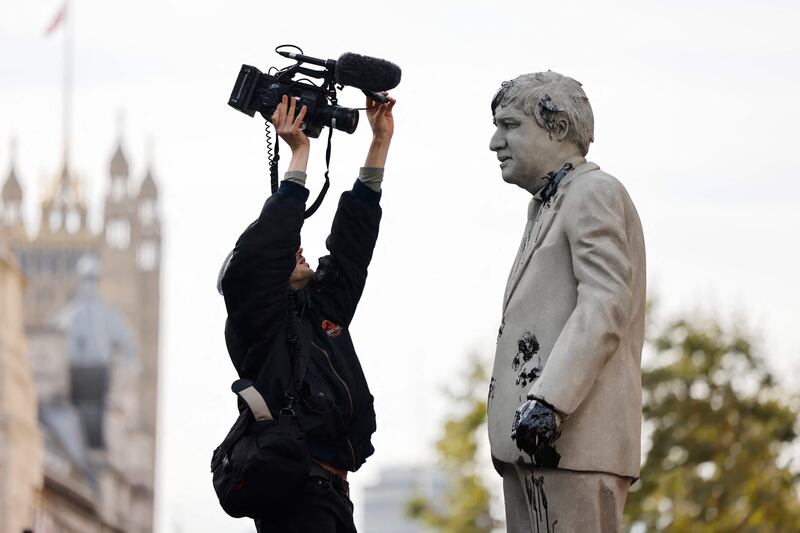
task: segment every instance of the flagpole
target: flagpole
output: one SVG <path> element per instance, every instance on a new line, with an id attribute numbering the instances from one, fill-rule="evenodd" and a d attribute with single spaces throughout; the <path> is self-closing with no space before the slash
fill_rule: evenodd
<path id="1" fill-rule="evenodd" d="M 70 12 L 71 5 L 69 0 L 65 0 L 64 9 L 65 24 L 64 31 L 63 58 L 62 115 L 63 154 L 65 175 L 66 175 L 69 167 L 70 159 L 70 142 L 71 120 L 72 90 L 73 50 L 73 33 L 72 31 L 74 14 Z"/>

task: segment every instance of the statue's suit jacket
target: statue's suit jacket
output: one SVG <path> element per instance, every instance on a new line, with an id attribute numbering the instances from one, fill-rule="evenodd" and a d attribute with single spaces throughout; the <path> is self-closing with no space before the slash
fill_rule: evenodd
<path id="1" fill-rule="evenodd" d="M 574 169 L 563 178 L 554 197 L 543 205 L 537 194 L 531 202 L 526 232 L 507 285 L 488 402 L 488 425 L 492 456 L 498 462 L 535 464 L 535 459 L 519 450 L 510 435 L 516 409 L 531 395 L 553 405 L 564 418 L 555 448 L 561 458 L 557 468 L 611 473 L 635 478 L 639 476 L 641 420 L 641 355 L 644 334 L 645 304 L 645 251 L 640 219 L 624 185 L 589 161 Z"/>

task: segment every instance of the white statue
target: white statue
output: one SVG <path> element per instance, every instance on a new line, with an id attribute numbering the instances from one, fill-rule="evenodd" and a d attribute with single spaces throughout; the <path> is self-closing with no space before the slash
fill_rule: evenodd
<path id="1" fill-rule="evenodd" d="M 629 195 L 620 182 L 585 159 L 593 134 L 593 113 L 580 82 L 550 71 L 524 75 L 502 84 L 491 104 L 496 128 L 489 147 L 496 152 L 504 181 L 517 185 L 532 195 L 522 242 L 507 283 L 488 402 L 488 426 L 493 460 L 503 479 L 508 531 L 618 531 L 621 525 L 622 513 L 629 486 L 639 477 L 641 418 L 641 354 L 644 332 L 645 298 L 645 249 L 640 221 Z"/>

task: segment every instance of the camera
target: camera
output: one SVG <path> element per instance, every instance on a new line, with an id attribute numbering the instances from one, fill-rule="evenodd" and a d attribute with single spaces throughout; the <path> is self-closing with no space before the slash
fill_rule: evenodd
<path id="1" fill-rule="evenodd" d="M 298 99 L 297 109 L 308 106 L 304 122 L 304 132 L 308 137 L 317 138 L 325 126 L 352 134 L 356 129 L 359 119 L 359 110 L 338 106 L 336 90 L 348 85 L 358 88 L 373 100 L 381 103 L 386 101 L 381 92 L 393 88 L 399 84 L 401 73 L 399 67 L 387 61 L 351 53 L 345 53 L 337 60 L 325 60 L 303 55 L 302 50 L 294 45 L 281 45 L 274 50 L 280 55 L 295 60 L 295 64 L 280 70 L 272 68 L 266 74 L 251 65 L 242 65 L 228 102 L 230 106 L 252 117 L 257 111 L 268 121 L 284 95 Z M 304 62 L 322 67 L 321 71 L 303 66 Z M 315 78 L 322 81 L 317 85 L 307 78 Z M 299 53 L 287 51 L 281 48 L 295 48 Z"/>
<path id="2" fill-rule="evenodd" d="M 308 107 L 304 123 L 304 133 L 309 137 L 318 138 L 324 126 L 351 133 L 356 130 L 359 118 L 358 110 L 329 104 L 330 91 L 325 88 L 295 80 L 284 73 L 275 76 L 263 73 L 253 66 L 242 65 L 228 104 L 249 116 L 253 116 L 258 111 L 265 119 L 269 120 L 284 95 L 298 98 L 297 111 L 304 105 Z"/>

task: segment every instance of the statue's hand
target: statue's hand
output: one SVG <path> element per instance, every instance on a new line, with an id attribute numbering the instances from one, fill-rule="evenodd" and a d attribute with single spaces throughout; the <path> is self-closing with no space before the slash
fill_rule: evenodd
<path id="1" fill-rule="evenodd" d="M 512 427 L 511 438 L 515 440 L 518 448 L 532 456 L 539 450 L 551 446 L 560 436 L 560 417 L 553 407 L 540 400 L 529 399 L 517 409 Z"/>

